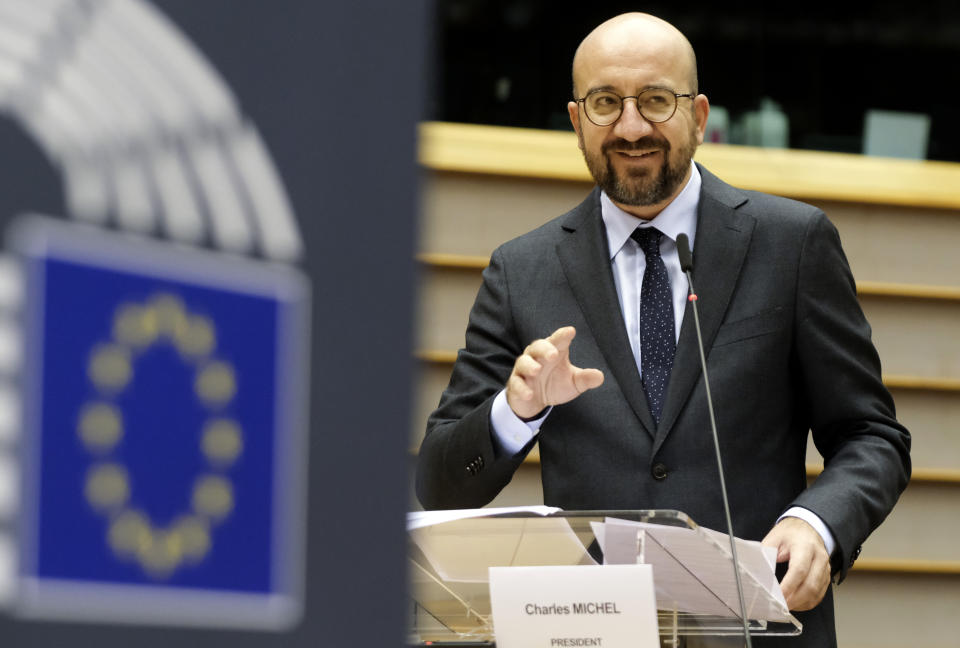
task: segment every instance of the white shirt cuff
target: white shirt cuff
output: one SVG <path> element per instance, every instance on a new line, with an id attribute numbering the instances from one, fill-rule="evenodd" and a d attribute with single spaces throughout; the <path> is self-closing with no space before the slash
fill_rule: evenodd
<path id="1" fill-rule="evenodd" d="M 782 515 L 778 518 L 777 522 L 786 517 L 796 517 L 805 521 L 813 527 L 823 539 L 828 555 L 832 557 L 836 544 L 834 537 L 822 519 L 810 510 L 799 506 L 794 506 L 789 509 Z"/>
<path id="2" fill-rule="evenodd" d="M 494 443 L 498 452 L 510 456 L 518 454 L 539 431 L 541 425 L 550 411 L 549 407 L 542 417 L 530 421 L 523 421 L 511 409 L 506 398 L 506 392 L 504 388 L 495 398 L 492 405 L 490 417 Z"/>

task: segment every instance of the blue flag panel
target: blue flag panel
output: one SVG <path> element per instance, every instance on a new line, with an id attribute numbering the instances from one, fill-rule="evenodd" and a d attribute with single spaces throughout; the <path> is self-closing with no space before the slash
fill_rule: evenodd
<path id="1" fill-rule="evenodd" d="M 302 410 L 306 283 L 290 269 L 82 229 L 36 219 L 18 230 L 28 283 L 26 404 L 28 420 L 26 508 L 22 562 L 24 578 L 35 579 L 39 590 L 62 587 L 91 596 L 104 592 L 142 598 L 164 590 L 185 593 L 262 596 L 265 609 L 273 596 L 295 596 L 302 520 Z"/>

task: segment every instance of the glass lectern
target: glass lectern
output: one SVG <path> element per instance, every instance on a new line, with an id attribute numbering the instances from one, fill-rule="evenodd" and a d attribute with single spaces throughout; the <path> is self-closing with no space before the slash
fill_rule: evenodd
<path id="1" fill-rule="evenodd" d="M 675 646 L 680 635 L 740 635 L 743 630 L 728 536 L 700 527 L 682 512 L 663 510 L 565 512 L 540 508 L 472 516 L 412 526 L 410 530 L 411 645 L 489 645 L 495 642 L 487 575 L 488 567 L 646 563 L 653 566 L 661 642 Z M 754 543 L 738 540 L 737 550 L 751 636 L 798 635 L 803 628 L 785 606 L 774 575 L 772 560 Z"/>

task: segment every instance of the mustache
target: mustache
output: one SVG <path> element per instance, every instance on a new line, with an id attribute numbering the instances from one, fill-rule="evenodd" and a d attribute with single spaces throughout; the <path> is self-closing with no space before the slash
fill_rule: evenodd
<path id="1" fill-rule="evenodd" d="M 671 148 L 669 141 L 664 138 L 648 135 L 634 141 L 630 141 L 620 138 L 604 143 L 601 150 L 605 153 L 615 149 L 620 151 L 643 150 L 653 148 L 659 148 L 668 153 Z"/>

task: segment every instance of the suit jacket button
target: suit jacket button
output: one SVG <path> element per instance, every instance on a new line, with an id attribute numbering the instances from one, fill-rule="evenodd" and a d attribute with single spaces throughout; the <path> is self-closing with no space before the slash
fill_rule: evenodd
<path id="1" fill-rule="evenodd" d="M 666 465 L 662 463 L 656 463 L 652 468 L 652 475 L 654 479 L 660 481 L 666 478 L 668 473 Z"/>
<path id="2" fill-rule="evenodd" d="M 852 567 L 854 563 L 859 556 L 862 550 L 862 546 L 858 546 L 854 551 L 851 557 L 849 565 Z"/>

